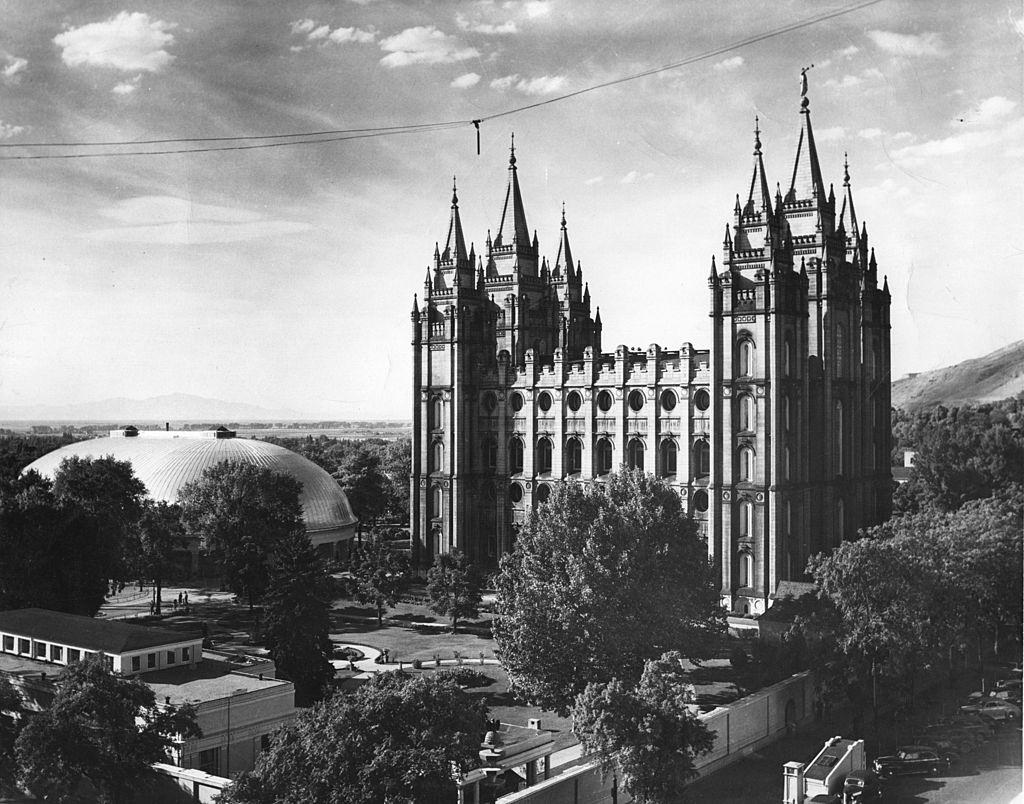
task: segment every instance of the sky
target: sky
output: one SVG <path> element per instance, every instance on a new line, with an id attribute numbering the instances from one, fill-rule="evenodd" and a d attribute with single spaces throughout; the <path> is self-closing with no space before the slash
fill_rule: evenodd
<path id="1" fill-rule="evenodd" d="M 738 194 L 749 187 L 755 114 L 759 119 L 768 180 L 788 184 L 799 131 L 799 73 L 808 64 L 810 108 L 825 180 L 841 191 L 844 152 L 848 154 L 855 203 L 892 292 L 893 377 L 955 363 L 1024 338 L 1024 9 L 1021 2 L 890 0 L 731 50 L 727 47 L 850 4 L 787 0 L 750 2 L 483 0 L 479 2 L 224 0 L 209 2 L 0 0 L 0 157 L 113 151 L 117 148 L 42 147 L 22 144 L 251 136 L 473 120 L 713 52 L 691 64 L 481 123 L 479 157 L 472 124 L 402 134 L 265 149 L 97 158 L 0 160 L 0 406 L 58 404 L 179 392 L 287 409 L 315 418 L 408 418 L 412 415 L 410 311 L 437 242 L 446 235 L 453 175 L 457 178 L 463 226 L 478 248 L 499 223 L 512 133 L 528 223 L 538 233 L 542 254 L 555 258 L 563 201 L 572 247 L 604 322 L 604 346 L 708 347 L 708 275 Z"/>

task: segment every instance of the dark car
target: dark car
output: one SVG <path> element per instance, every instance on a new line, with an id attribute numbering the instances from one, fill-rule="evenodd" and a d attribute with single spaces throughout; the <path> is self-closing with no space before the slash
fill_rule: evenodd
<path id="1" fill-rule="evenodd" d="M 905 746 L 898 749 L 894 755 L 878 757 L 873 762 L 873 770 L 882 778 L 894 775 L 913 774 L 938 774 L 949 768 L 950 762 L 948 758 L 940 755 L 934 748 L 925 746 Z"/>
<path id="2" fill-rule="evenodd" d="M 845 779 L 843 789 L 843 804 L 854 804 L 858 802 L 865 802 L 880 801 L 882 797 L 882 789 L 878 777 L 870 770 L 865 769 L 851 771 Z"/>

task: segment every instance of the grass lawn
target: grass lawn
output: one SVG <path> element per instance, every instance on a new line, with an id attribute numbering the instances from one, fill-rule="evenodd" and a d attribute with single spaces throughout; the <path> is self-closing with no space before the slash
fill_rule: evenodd
<path id="1" fill-rule="evenodd" d="M 453 634 L 448 630 L 430 626 L 401 626 L 385 621 L 384 627 L 378 629 L 375 623 L 354 622 L 335 617 L 332 621 L 331 641 L 366 645 L 380 650 L 389 649 L 391 660 L 409 662 L 415 659 L 431 662 L 435 656 L 449 660 L 454 658 L 454 651 L 459 651 L 464 658 L 478 660 L 481 651 L 487 659 L 494 659 L 495 644 L 491 638 L 461 632 Z"/>

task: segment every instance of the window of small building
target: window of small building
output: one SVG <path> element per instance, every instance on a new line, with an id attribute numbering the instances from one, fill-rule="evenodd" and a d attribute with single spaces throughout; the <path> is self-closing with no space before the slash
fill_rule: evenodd
<path id="1" fill-rule="evenodd" d="M 566 443 L 565 452 L 566 474 L 571 475 L 579 474 L 582 470 L 582 444 L 578 438 L 569 438 Z"/>
<path id="2" fill-rule="evenodd" d="M 72 648 L 68 648 L 68 663 L 71 664 L 80 661 L 81 653 L 79 649 Z"/>
<path id="3" fill-rule="evenodd" d="M 661 463 L 663 476 L 674 476 L 677 472 L 677 455 L 678 451 L 675 441 L 671 439 L 664 439 L 661 444 Z"/>
<path id="4" fill-rule="evenodd" d="M 524 448 L 522 440 L 517 437 L 510 439 L 509 450 L 509 473 L 516 474 L 522 473 L 524 465 Z"/>
<path id="5" fill-rule="evenodd" d="M 35 641 L 33 644 L 33 653 L 34 657 L 39 658 L 45 659 L 47 650 L 47 644 L 43 642 Z"/>
<path id="6" fill-rule="evenodd" d="M 154 669 L 157 665 L 157 653 L 151 653 L 146 655 L 147 669 Z"/>
<path id="7" fill-rule="evenodd" d="M 538 439 L 536 453 L 536 459 L 537 463 L 536 470 L 537 474 L 549 474 L 552 469 L 552 445 L 550 440 L 545 437 Z"/>
<path id="8" fill-rule="evenodd" d="M 738 515 L 739 523 L 739 533 L 740 537 L 747 538 L 753 536 L 753 505 L 748 501 L 745 500 L 740 502 Z"/>
<path id="9" fill-rule="evenodd" d="M 141 669 L 141 656 L 131 656 L 131 672 L 139 672 Z"/>
<path id="10" fill-rule="evenodd" d="M 31 650 L 31 644 L 28 639 L 18 638 L 18 654 L 30 654 Z"/>
<path id="11" fill-rule="evenodd" d="M 172 650 L 168 650 L 166 653 L 166 662 L 169 666 L 176 663 L 176 651 Z"/>
<path id="12" fill-rule="evenodd" d="M 612 394 L 608 390 L 603 390 L 598 395 L 597 400 L 598 408 L 603 412 L 608 412 L 612 408 L 614 401 Z"/>
<path id="13" fill-rule="evenodd" d="M 212 775 L 218 775 L 220 771 L 220 747 L 213 747 L 199 752 L 196 765 L 196 769 Z"/>
<path id="14" fill-rule="evenodd" d="M 440 486 L 432 486 L 431 515 L 434 518 L 438 518 L 442 516 L 443 504 L 442 490 Z"/>
<path id="15" fill-rule="evenodd" d="M 576 391 L 573 391 L 568 395 L 566 403 L 569 410 L 575 413 L 579 411 L 582 405 L 582 397 L 580 393 Z"/>
<path id="16" fill-rule="evenodd" d="M 2 650 L 6 652 L 14 652 L 14 637 L 9 635 L 4 635 L 2 638 Z"/>
<path id="17" fill-rule="evenodd" d="M 523 487 L 518 483 L 512 483 L 510 487 L 509 494 L 510 498 L 513 503 L 518 503 L 522 501 L 524 494 Z"/>
<path id="18" fill-rule="evenodd" d="M 543 412 L 547 412 L 551 409 L 552 403 L 552 398 L 549 392 L 542 392 L 538 398 L 538 408 Z"/>
<path id="19" fill-rule="evenodd" d="M 661 393 L 660 400 L 661 408 L 666 412 L 670 412 L 676 407 L 677 401 L 677 397 L 674 391 L 670 390 L 666 390 Z"/>
<path id="20" fill-rule="evenodd" d="M 191 659 L 191 648 L 186 646 L 181 649 L 181 657 L 182 663 L 189 662 Z"/>
<path id="21" fill-rule="evenodd" d="M 103 654 L 103 659 L 102 659 L 104 668 L 109 672 L 112 672 L 114 668 L 114 660 L 113 656 Z"/>
<path id="22" fill-rule="evenodd" d="M 633 390 L 628 397 L 628 405 L 633 412 L 638 412 L 643 409 L 645 402 L 645 396 L 643 392 L 639 390 Z"/>
<path id="23" fill-rule="evenodd" d="M 693 461 L 694 475 L 697 477 L 702 477 L 710 474 L 710 448 L 707 440 L 700 439 L 694 442 L 693 449 Z"/>
<path id="24" fill-rule="evenodd" d="M 613 449 L 611 441 L 606 438 L 601 438 L 597 441 L 595 450 L 596 466 L 596 471 L 598 475 L 606 475 L 612 471 L 613 459 Z"/>
<path id="25" fill-rule="evenodd" d="M 51 644 L 50 647 L 49 656 L 50 660 L 58 662 L 63 661 L 63 647 L 58 645 Z"/>
<path id="26" fill-rule="evenodd" d="M 645 445 L 640 439 L 631 439 L 628 444 L 627 451 L 628 468 L 644 471 Z"/>
<path id="27" fill-rule="evenodd" d="M 739 571 L 739 586 L 742 588 L 752 586 L 753 570 L 753 556 L 747 552 L 743 552 L 738 555 Z"/>
<path id="28" fill-rule="evenodd" d="M 551 489 L 549 485 L 545 483 L 542 483 L 538 485 L 536 494 L 538 502 L 542 503 L 546 503 L 550 497 Z"/>
<path id="29" fill-rule="evenodd" d="M 431 408 L 431 427 L 434 429 L 442 429 L 444 426 L 444 409 L 442 397 L 438 396 L 433 398 Z"/>
<path id="30" fill-rule="evenodd" d="M 694 397 L 694 405 L 697 410 L 702 412 L 707 411 L 710 406 L 710 394 L 706 389 L 702 388 L 695 392 Z"/>

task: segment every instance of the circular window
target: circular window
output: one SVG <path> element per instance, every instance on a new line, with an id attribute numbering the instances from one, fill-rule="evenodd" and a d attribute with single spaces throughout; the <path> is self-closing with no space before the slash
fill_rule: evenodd
<path id="1" fill-rule="evenodd" d="M 570 411 L 575 412 L 579 411 L 582 405 L 582 397 L 578 392 L 574 391 L 569 394 L 567 401 L 567 405 Z"/>
<path id="2" fill-rule="evenodd" d="M 628 397 L 628 402 L 630 409 L 637 413 L 639 411 L 644 407 L 645 401 L 644 393 L 639 390 L 633 390 Z"/>
<path id="3" fill-rule="evenodd" d="M 497 397 L 493 392 L 489 392 L 484 395 L 483 404 L 484 409 L 488 412 L 493 412 L 497 406 Z"/>
<path id="4" fill-rule="evenodd" d="M 513 503 L 518 503 L 522 501 L 524 493 L 522 486 L 517 483 L 513 483 L 510 487 L 509 494 L 510 498 Z"/>
<path id="5" fill-rule="evenodd" d="M 513 393 L 510 398 L 510 403 L 513 410 L 517 412 L 521 410 L 523 406 L 524 402 L 522 395 L 518 393 Z"/>
<path id="6" fill-rule="evenodd" d="M 694 396 L 694 404 L 697 409 L 701 411 L 706 411 L 710 406 L 710 395 L 706 389 L 699 389 Z"/>
<path id="7" fill-rule="evenodd" d="M 601 391 L 598 396 L 597 401 L 598 406 L 601 411 L 606 412 L 612 408 L 613 404 L 613 398 L 611 393 L 607 391 Z"/>
<path id="8" fill-rule="evenodd" d="M 706 491 L 702 490 L 698 490 L 694 492 L 692 499 L 693 508 L 697 511 L 702 513 L 708 511 L 708 496 Z"/>
<path id="9" fill-rule="evenodd" d="M 542 412 L 546 412 L 550 410 L 552 403 L 552 399 L 550 393 L 544 392 L 540 394 L 538 401 L 538 406 Z"/>
<path id="10" fill-rule="evenodd" d="M 539 502 L 546 503 L 550 497 L 551 491 L 550 486 L 546 484 L 540 484 L 537 489 L 537 498 Z"/>
<path id="11" fill-rule="evenodd" d="M 661 396 L 661 406 L 664 411 L 672 411 L 675 407 L 677 403 L 677 399 L 675 393 L 670 390 L 665 390 Z"/>

